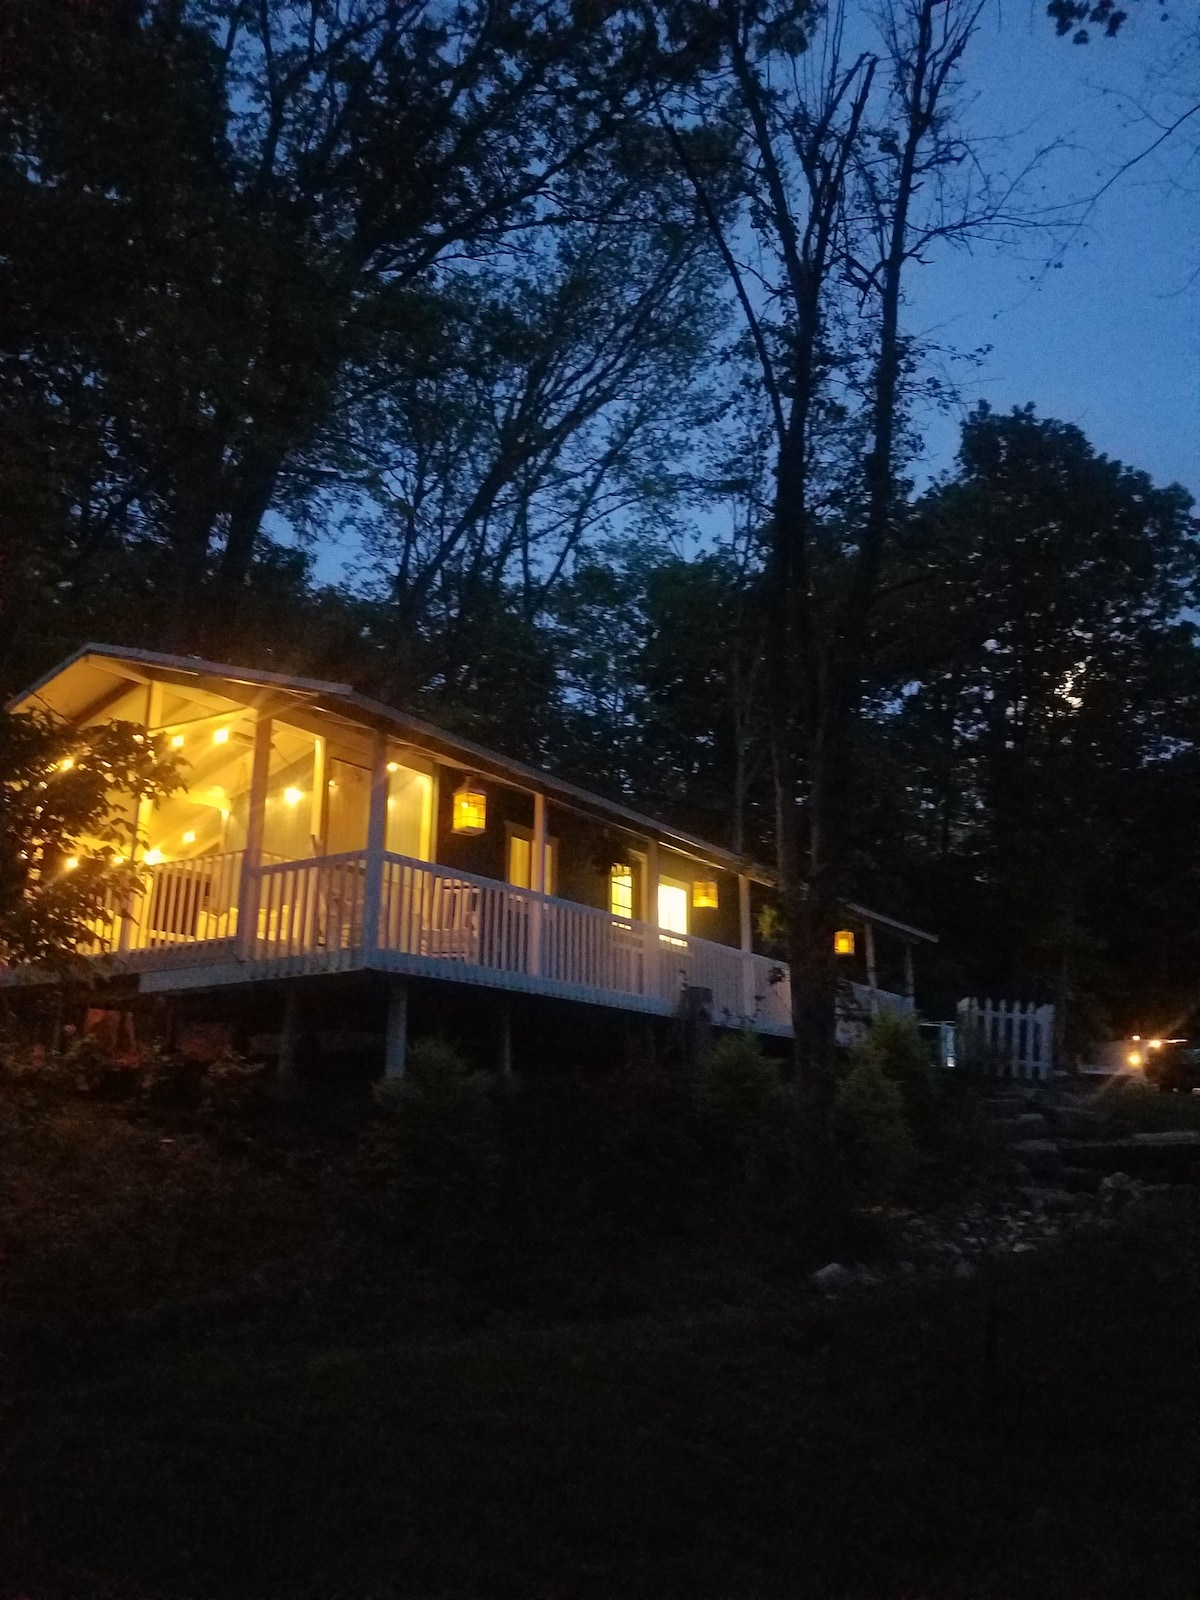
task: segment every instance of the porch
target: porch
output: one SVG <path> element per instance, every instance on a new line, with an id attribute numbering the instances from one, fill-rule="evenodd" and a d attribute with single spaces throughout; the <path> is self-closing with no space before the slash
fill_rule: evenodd
<path id="1" fill-rule="evenodd" d="M 790 988 L 787 967 L 776 959 L 690 935 L 665 932 L 644 922 L 396 853 L 361 850 L 303 860 L 254 863 L 241 851 L 157 864 L 147 869 L 144 890 L 88 952 L 108 967 L 138 973 L 143 992 L 167 992 L 365 970 L 533 993 L 665 1016 L 676 1013 L 686 987 L 710 990 L 714 1023 L 781 1036 L 790 1036 Z M 908 998 L 852 983 L 846 1013 L 872 1014 L 885 1007 L 912 1009 Z"/>
<path id="2" fill-rule="evenodd" d="M 39 708 L 82 730 L 105 721 L 129 721 L 160 741 L 180 763 L 180 786 L 155 805 L 122 801 L 115 814 L 143 883 L 129 905 L 110 907 L 80 951 L 106 972 L 135 974 L 143 992 L 200 990 L 337 973 L 373 972 L 411 978 L 534 994 L 660 1016 L 674 1015 L 688 988 L 710 991 L 713 1021 L 785 1037 L 791 1033 L 788 972 L 778 957 L 772 875 L 743 857 L 360 695 L 348 686 L 97 645 L 82 650 L 13 704 Z M 862 936 L 842 963 L 842 1039 L 882 1007 L 913 1008 L 913 945 L 930 934 L 848 903 L 847 920 Z M 0 982 L 32 981 L 8 971 Z"/>

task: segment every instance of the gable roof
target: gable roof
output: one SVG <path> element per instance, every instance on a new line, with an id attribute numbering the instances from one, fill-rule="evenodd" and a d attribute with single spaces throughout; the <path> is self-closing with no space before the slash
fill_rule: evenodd
<path id="1" fill-rule="evenodd" d="M 365 695 L 346 684 L 214 662 L 202 658 L 89 642 L 8 702 L 8 710 L 27 710 L 36 705 L 58 717 L 74 721 L 87 707 L 63 708 L 42 692 L 57 682 L 65 690 L 75 669 L 112 662 L 136 670 L 145 667 L 156 680 L 186 685 L 200 679 L 211 680 L 204 686 L 216 690 L 221 683 L 279 692 L 309 706 L 345 717 L 373 729 L 393 730 L 462 769 L 524 788 L 538 789 L 567 807 L 653 837 L 684 853 L 767 885 L 776 883 L 776 873 L 760 864 L 527 763 L 517 761 Z M 936 944 L 938 936 L 852 902 L 844 903 L 848 912 L 894 930 L 908 939 Z"/>

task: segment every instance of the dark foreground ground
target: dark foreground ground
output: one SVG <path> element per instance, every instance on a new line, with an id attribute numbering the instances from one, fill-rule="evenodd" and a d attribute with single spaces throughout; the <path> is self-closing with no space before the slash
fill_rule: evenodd
<path id="1" fill-rule="evenodd" d="M 995 1278 L 994 1373 L 988 1364 L 990 1286 L 985 1280 L 861 1291 L 839 1302 L 815 1302 L 806 1288 L 756 1304 L 529 1328 L 500 1322 L 466 1335 L 356 1333 L 353 1317 L 289 1337 L 251 1318 L 193 1340 L 153 1336 L 69 1380 L 34 1365 L 8 1391 L 2 1436 L 0 1588 L 7 1596 L 349 1596 L 759 1596 L 1001 1600 L 1148 1600 L 1197 1594 L 1197 1225 L 1194 1190 L 1143 1201 L 1109 1231 L 1005 1261 Z"/>

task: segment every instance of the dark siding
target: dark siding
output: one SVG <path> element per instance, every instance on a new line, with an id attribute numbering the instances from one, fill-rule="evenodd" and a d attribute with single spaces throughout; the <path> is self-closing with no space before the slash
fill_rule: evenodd
<path id="1" fill-rule="evenodd" d="M 487 796 L 487 824 L 485 832 L 479 835 L 462 835 L 453 832 L 453 794 L 469 773 L 442 765 L 439 771 L 436 857 L 439 863 L 503 883 L 507 878 L 507 842 L 506 821 L 530 830 L 533 822 L 533 800 L 531 796 L 487 780 L 480 784 Z"/>

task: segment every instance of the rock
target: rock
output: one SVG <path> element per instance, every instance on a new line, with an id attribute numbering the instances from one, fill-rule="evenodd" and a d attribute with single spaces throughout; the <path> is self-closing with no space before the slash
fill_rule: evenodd
<path id="1" fill-rule="evenodd" d="M 1091 1137 L 1100 1137 L 1113 1132 L 1114 1119 L 1107 1113 L 1089 1108 L 1076 1106 L 1056 1106 L 1050 1113 L 1052 1123 L 1056 1131 L 1067 1137 L 1085 1139 Z"/>
<path id="2" fill-rule="evenodd" d="M 1096 1192 L 1102 1175 L 1095 1169 L 1065 1165 L 1060 1176 L 1065 1190 L 1072 1191 L 1076 1194 Z"/>
<path id="3" fill-rule="evenodd" d="M 1022 1138 L 1032 1138 L 1044 1133 L 1047 1125 L 1045 1117 L 1039 1112 L 1026 1112 L 1015 1118 L 1017 1135 Z"/>
<path id="4" fill-rule="evenodd" d="M 1057 1144 L 1047 1139 L 1027 1139 L 1010 1145 L 1011 1153 L 1031 1175 L 1045 1177 L 1059 1177 L 1063 1169 L 1062 1154 Z"/>
<path id="5" fill-rule="evenodd" d="M 1079 1204 L 1078 1198 L 1065 1188 L 1028 1186 L 1022 1189 L 1022 1193 L 1029 1201 L 1034 1210 L 1051 1214 L 1076 1211 Z"/>
<path id="6" fill-rule="evenodd" d="M 1107 1210 L 1120 1209 L 1139 1196 L 1142 1191 L 1141 1182 L 1121 1171 L 1106 1175 L 1101 1181 L 1098 1190 L 1098 1195 L 1101 1203 Z"/>
<path id="7" fill-rule="evenodd" d="M 832 1262 L 810 1275 L 812 1284 L 824 1292 L 834 1292 L 847 1287 L 855 1281 L 855 1273 L 838 1262 Z"/>
<path id="8" fill-rule="evenodd" d="M 916 1266 L 911 1260 L 901 1260 L 898 1264 L 899 1269 L 902 1276 L 911 1277 L 916 1273 Z"/>
<path id="9" fill-rule="evenodd" d="M 964 1259 L 958 1261 L 954 1268 L 954 1278 L 961 1280 L 967 1280 L 976 1276 L 978 1269 L 969 1261 Z"/>
<path id="10" fill-rule="evenodd" d="M 1024 1097 L 1019 1095 L 1006 1095 L 985 1099 L 980 1102 L 980 1110 L 989 1117 L 1012 1117 L 1018 1115 L 1024 1110 L 1025 1102 Z"/>
<path id="11" fill-rule="evenodd" d="M 989 1118 L 988 1128 L 993 1136 L 1006 1141 L 1010 1141 L 1020 1135 L 1020 1125 L 1022 1118 L 1017 1116 Z"/>
<path id="12" fill-rule="evenodd" d="M 1017 1254 L 1035 1252 L 1036 1246 L 1030 1242 L 1023 1241 L 1015 1243 L 1011 1246 L 1011 1253 Z"/>

